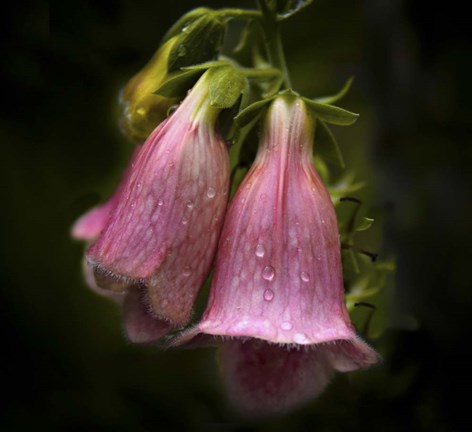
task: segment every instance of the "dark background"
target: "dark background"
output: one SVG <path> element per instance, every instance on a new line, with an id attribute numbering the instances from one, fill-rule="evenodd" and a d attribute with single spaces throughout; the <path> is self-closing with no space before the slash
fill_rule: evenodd
<path id="1" fill-rule="evenodd" d="M 338 376 L 323 396 L 301 411 L 280 419 L 258 423 L 245 422 L 232 411 L 225 399 L 211 350 L 160 352 L 152 348 L 131 346 L 123 340 L 118 309 L 85 288 L 79 266 L 84 245 L 69 240 L 69 228 L 76 217 L 111 191 L 131 149 L 117 129 L 115 120 L 117 91 L 151 56 L 167 28 L 186 10 L 203 4 L 196 1 L 76 1 L 47 4 L 32 2 L 3 9 L 2 16 L 7 45 L 2 52 L 1 156 L 2 230 L 1 268 L 2 392 L 6 399 L 0 409 L 0 430 L 105 430 L 130 431 L 191 430 L 358 431 L 460 431 L 467 414 L 458 404 L 469 387 L 470 357 L 465 351 L 471 340 L 467 331 L 471 304 L 470 261 L 472 206 L 470 198 L 472 50 L 469 15 L 454 2 L 379 0 L 317 0 L 302 14 L 285 23 L 283 32 L 295 89 L 311 97 L 336 91 L 350 74 L 357 79 L 343 106 L 363 114 L 355 127 L 334 130 L 346 152 L 347 164 L 368 180 L 376 205 L 389 208 L 384 227 L 384 253 L 397 256 L 395 311 L 419 324 L 410 326 L 394 321 L 381 339 L 373 342 L 386 358 L 383 364 L 370 371 Z M 237 6 L 238 2 L 206 1 L 205 6 Z"/>

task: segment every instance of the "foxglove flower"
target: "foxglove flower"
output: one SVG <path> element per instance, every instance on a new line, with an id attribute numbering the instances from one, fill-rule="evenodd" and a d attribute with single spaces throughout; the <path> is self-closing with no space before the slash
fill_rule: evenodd
<path id="1" fill-rule="evenodd" d="M 240 186 L 228 209 L 220 241 L 208 305 L 201 322 L 180 338 L 177 343 L 196 343 L 211 339 L 220 342 L 219 361 L 230 396 L 241 411 L 257 416 L 287 412 L 320 394 L 328 383 L 333 371 L 352 371 L 376 363 L 379 355 L 356 335 L 345 306 L 337 219 L 330 196 L 313 166 L 312 155 L 314 124 L 303 101 L 285 96 L 276 99 L 270 108 L 256 160 Z"/>
<path id="2" fill-rule="evenodd" d="M 139 300 L 150 314 L 171 326 L 183 326 L 189 320 L 195 298 L 208 273 L 212 262 L 221 228 L 226 205 L 229 176 L 229 164 L 227 148 L 223 139 L 215 130 L 215 122 L 220 109 L 210 106 L 208 71 L 200 79 L 176 111 L 155 129 L 143 145 L 120 194 L 118 201 L 100 236 L 87 250 L 87 261 L 94 270 L 96 282 L 100 287 L 117 291 L 139 290 Z"/>

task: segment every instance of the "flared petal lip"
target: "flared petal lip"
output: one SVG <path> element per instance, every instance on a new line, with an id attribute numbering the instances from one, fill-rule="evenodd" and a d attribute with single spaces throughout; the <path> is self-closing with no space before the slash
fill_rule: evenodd
<path id="1" fill-rule="evenodd" d="M 211 329 L 203 330 L 201 323 L 195 326 L 185 330 L 175 337 L 168 341 L 166 345 L 168 348 L 173 347 L 192 348 L 210 346 L 218 346 L 234 339 L 246 340 L 253 339 L 258 339 L 266 343 L 292 349 L 315 349 L 322 346 L 329 346 L 333 347 L 333 351 L 343 343 L 347 343 L 352 349 L 351 356 L 347 353 L 343 355 L 351 358 L 351 362 L 336 362 L 336 352 L 333 352 L 333 364 L 339 363 L 339 366 L 334 367 L 338 370 L 346 372 L 371 366 L 381 361 L 382 357 L 353 331 L 342 336 L 338 333 L 337 337 L 321 339 L 316 342 L 305 341 L 298 343 L 292 340 L 287 342 L 242 333 L 236 334 L 224 333 L 224 334 L 213 331 Z"/>
<path id="2" fill-rule="evenodd" d="M 194 331 L 201 332 L 217 336 L 222 335 L 236 337 L 253 337 L 278 344 L 287 344 L 310 345 L 340 340 L 349 340 L 356 336 L 354 329 L 346 324 L 344 320 L 340 319 L 336 321 L 332 321 L 330 326 L 322 325 L 313 329 L 313 324 L 310 326 L 302 327 L 299 322 L 293 324 L 288 320 L 286 321 L 274 322 L 273 319 L 263 318 L 258 319 L 248 316 L 229 322 L 204 320 L 198 324 Z"/>
<path id="3" fill-rule="evenodd" d="M 78 218 L 70 229 L 70 234 L 73 239 L 84 241 L 94 241 L 100 234 L 108 218 L 110 212 L 113 206 L 113 203 L 106 202 L 108 203 L 93 208 Z"/>

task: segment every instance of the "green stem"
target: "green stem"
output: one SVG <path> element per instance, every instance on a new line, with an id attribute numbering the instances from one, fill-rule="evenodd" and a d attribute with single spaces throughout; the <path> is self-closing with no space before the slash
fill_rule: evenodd
<path id="1" fill-rule="evenodd" d="M 251 19 L 261 19 L 261 12 L 257 10 L 252 10 L 232 8 L 223 8 L 225 9 L 220 9 L 216 11 L 219 16 L 225 18 L 244 19 L 242 20 Z"/>
<path id="2" fill-rule="evenodd" d="M 276 68 L 257 68 L 255 69 L 243 69 L 242 71 L 246 77 L 251 78 L 258 78 L 263 80 L 266 79 L 270 79 L 281 78 L 281 73 L 280 69 Z"/>
<path id="3" fill-rule="evenodd" d="M 265 43 L 270 62 L 274 67 L 278 68 L 282 71 L 285 88 L 292 88 L 290 78 L 285 58 L 282 42 L 279 23 L 278 21 L 276 12 L 270 9 L 267 3 L 267 0 L 257 0 L 259 8 L 262 13 L 262 18 L 261 22 L 264 34 Z"/>

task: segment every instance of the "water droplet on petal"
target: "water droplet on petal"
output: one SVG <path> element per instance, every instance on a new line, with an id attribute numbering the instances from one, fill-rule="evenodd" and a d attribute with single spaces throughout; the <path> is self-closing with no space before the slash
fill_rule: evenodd
<path id="1" fill-rule="evenodd" d="M 188 223 L 189 221 L 188 217 L 184 216 L 181 221 L 184 225 Z"/>
<path id="2" fill-rule="evenodd" d="M 281 325 L 282 330 L 288 331 L 292 329 L 292 324 L 289 322 L 283 322 Z"/>
<path id="3" fill-rule="evenodd" d="M 258 244 L 256 247 L 256 251 L 255 252 L 256 256 L 260 258 L 264 257 L 265 253 L 265 248 L 262 244 Z"/>
<path id="4" fill-rule="evenodd" d="M 274 297 L 274 292 L 272 290 L 268 289 L 266 289 L 263 296 L 265 301 L 271 301 Z"/>
<path id="5" fill-rule="evenodd" d="M 130 207 L 134 209 L 136 205 L 135 201 L 134 203 L 133 201 L 130 206 L 132 206 Z"/>
<path id="6" fill-rule="evenodd" d="M 301 280 L 305 282 L 309 282 L 310 278 L 310 277 L 309 273 L 308 273 L 304 271 L 302 271 L 300 275 Z"/>
<path id="7" fill-rule="evenodd" d="M 186 203 L 187 207 L 190 209 L 192 209 L 193 208 L 195 204 L 190 200 L 189 199 Z"/>
<path id="8" fill-rule="evenodd" d="M 138 183 L 137 184 L 137 189 L 141 189 L 142 185 L 140 182 Z"/>
<path id="9" fill-rule="evenodd" d="M 273 280 L 275 275 L 275 271 L 273 267 L 271 266 L 265 266 L 262 272 L 262 278 L 268 281 L 272 281 Z"/>
<path id="10" fill-rule="evenodd" d="M 297 343 L 302 344 L 300 343 L 305 343 L 307 342 L 307 338 L 305 334 L 301 333 L 296 333 L 293 338 L 294 342 Z"/>
<path id="11" fill-rule="evenodd" d="M 158 206 L 162 206 L 164 203 L 162 199 L 158 199 L 158 203 L 157 201 Z"/>
<path id="12" fill-rule="evenodd" d="M 191 267 L 188 266 L 184 268 L 183 272 L 183 276 L 187 277 L 190 276 L 192 271 L 191 272 Z"/>
<path id="13" fill-rule="evenodd" d="M 208 198 L 211 198 L 215 197 L 216 193 L 216 192 L 215 188 L 211 187 L 209 187 L 207 191 L 207 194 Z"/>

